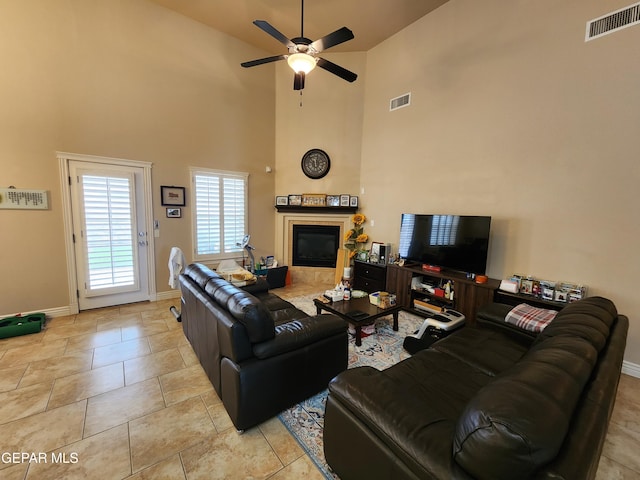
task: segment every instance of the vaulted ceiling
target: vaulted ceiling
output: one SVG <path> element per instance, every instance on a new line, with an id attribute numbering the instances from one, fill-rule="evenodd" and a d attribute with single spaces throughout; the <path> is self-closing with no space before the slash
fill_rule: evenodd
<path id="1" fill-rule="evenodd" d="M 331 52 L 367 51 L 446 2 L 448 0 L 306 0 L 304 7 L 304 36 L 316 40 L 344 26 L 354 31 L 355 39 L 333 48 Z M 268 52 L 276 54 L 283 53 L 283 45 L 252 24 L 253 20 L 265 20 L 289 38 L 300 36 L 301 0 L 150 0 L 156 3 L 246 42 Z"/>

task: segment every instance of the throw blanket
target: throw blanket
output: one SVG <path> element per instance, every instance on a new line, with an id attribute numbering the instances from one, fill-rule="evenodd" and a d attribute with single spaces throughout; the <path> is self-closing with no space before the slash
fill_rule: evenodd
<path id="1" fill-rule="evenodd" d="M 217 270 L 215 271 L 226 280 L 239 287 L 254 284 L 257 280 L 254 274 L 240 266 L 233 260 L 224 260 L 219 263 Z"/>
<path id="2" fill-rule="evenodd" d="M 541 332 L 555 317 L 558 313 L 557 311 L 534 307 L 523 303 L 515 307 L 509 312 L 505 318 L 505 321 L 523 329 L 537 333 Z"/>
<path id="3" fill-rule="evenodd" d="M 178 278 L 181 273 L 184 272 L 186 265 L 185 257 L 181 249 L 177 247 L 172 247 L 170 253 L 168 265 L 169 269 L 169 286 L 173 289 L 177 289 L 179 286 Z"/>

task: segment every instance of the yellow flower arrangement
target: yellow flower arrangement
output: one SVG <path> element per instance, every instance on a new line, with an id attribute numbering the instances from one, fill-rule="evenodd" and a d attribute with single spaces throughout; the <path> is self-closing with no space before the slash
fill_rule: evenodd
<path id="1" fill-rule="evenodd" d="M 354 227 L 346 232 L 344 238 L 345 243 L 344 245 L 347 250 L 349 250 L 348 260 L 348 264 L 351 265 L 353 259 L 358 253 L 366 251 L 365 246 L 369 239 L 367 234 L 364 231 L 363 223 L 367 220 L 364 214 L 354 214 L 352 217 L 352 222 Z"/>

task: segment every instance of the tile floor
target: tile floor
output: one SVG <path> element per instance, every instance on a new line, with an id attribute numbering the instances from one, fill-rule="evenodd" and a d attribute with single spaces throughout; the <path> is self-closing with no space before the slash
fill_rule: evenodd
<path id="1" fill-rule="evenodd" d="M 322 479 L 320 473 L 279 420 L 272 419 L 241 435 L 237 433 L 184 336 L 179 324 L 168 310 L 177 300 L 114 307 L 52 319 L 42 333 L 0 340 L 0 478 L 8 480 L 73 479 L 258 479 Z M 640 379 L 623 375 L 597 479 L 640 479 L 640 459 L 636 453 L 640 448 Z M 311 293 L 310 286 L 300 285 L 277 290 L 278 294 L 285 298 Z"/>

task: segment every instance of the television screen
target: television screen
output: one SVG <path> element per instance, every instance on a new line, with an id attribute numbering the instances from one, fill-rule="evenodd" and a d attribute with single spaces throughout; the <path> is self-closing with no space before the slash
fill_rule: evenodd
<path id="1" fill-rule="evenodd" d="M 408 260 L 468 273 L 484 274 L 486 270 L 491 217 L 485 216 L 439 215 L 412 214 L 404 213 L 401 219 L 400 238 L 398 251 L 400 256 Z"/>

